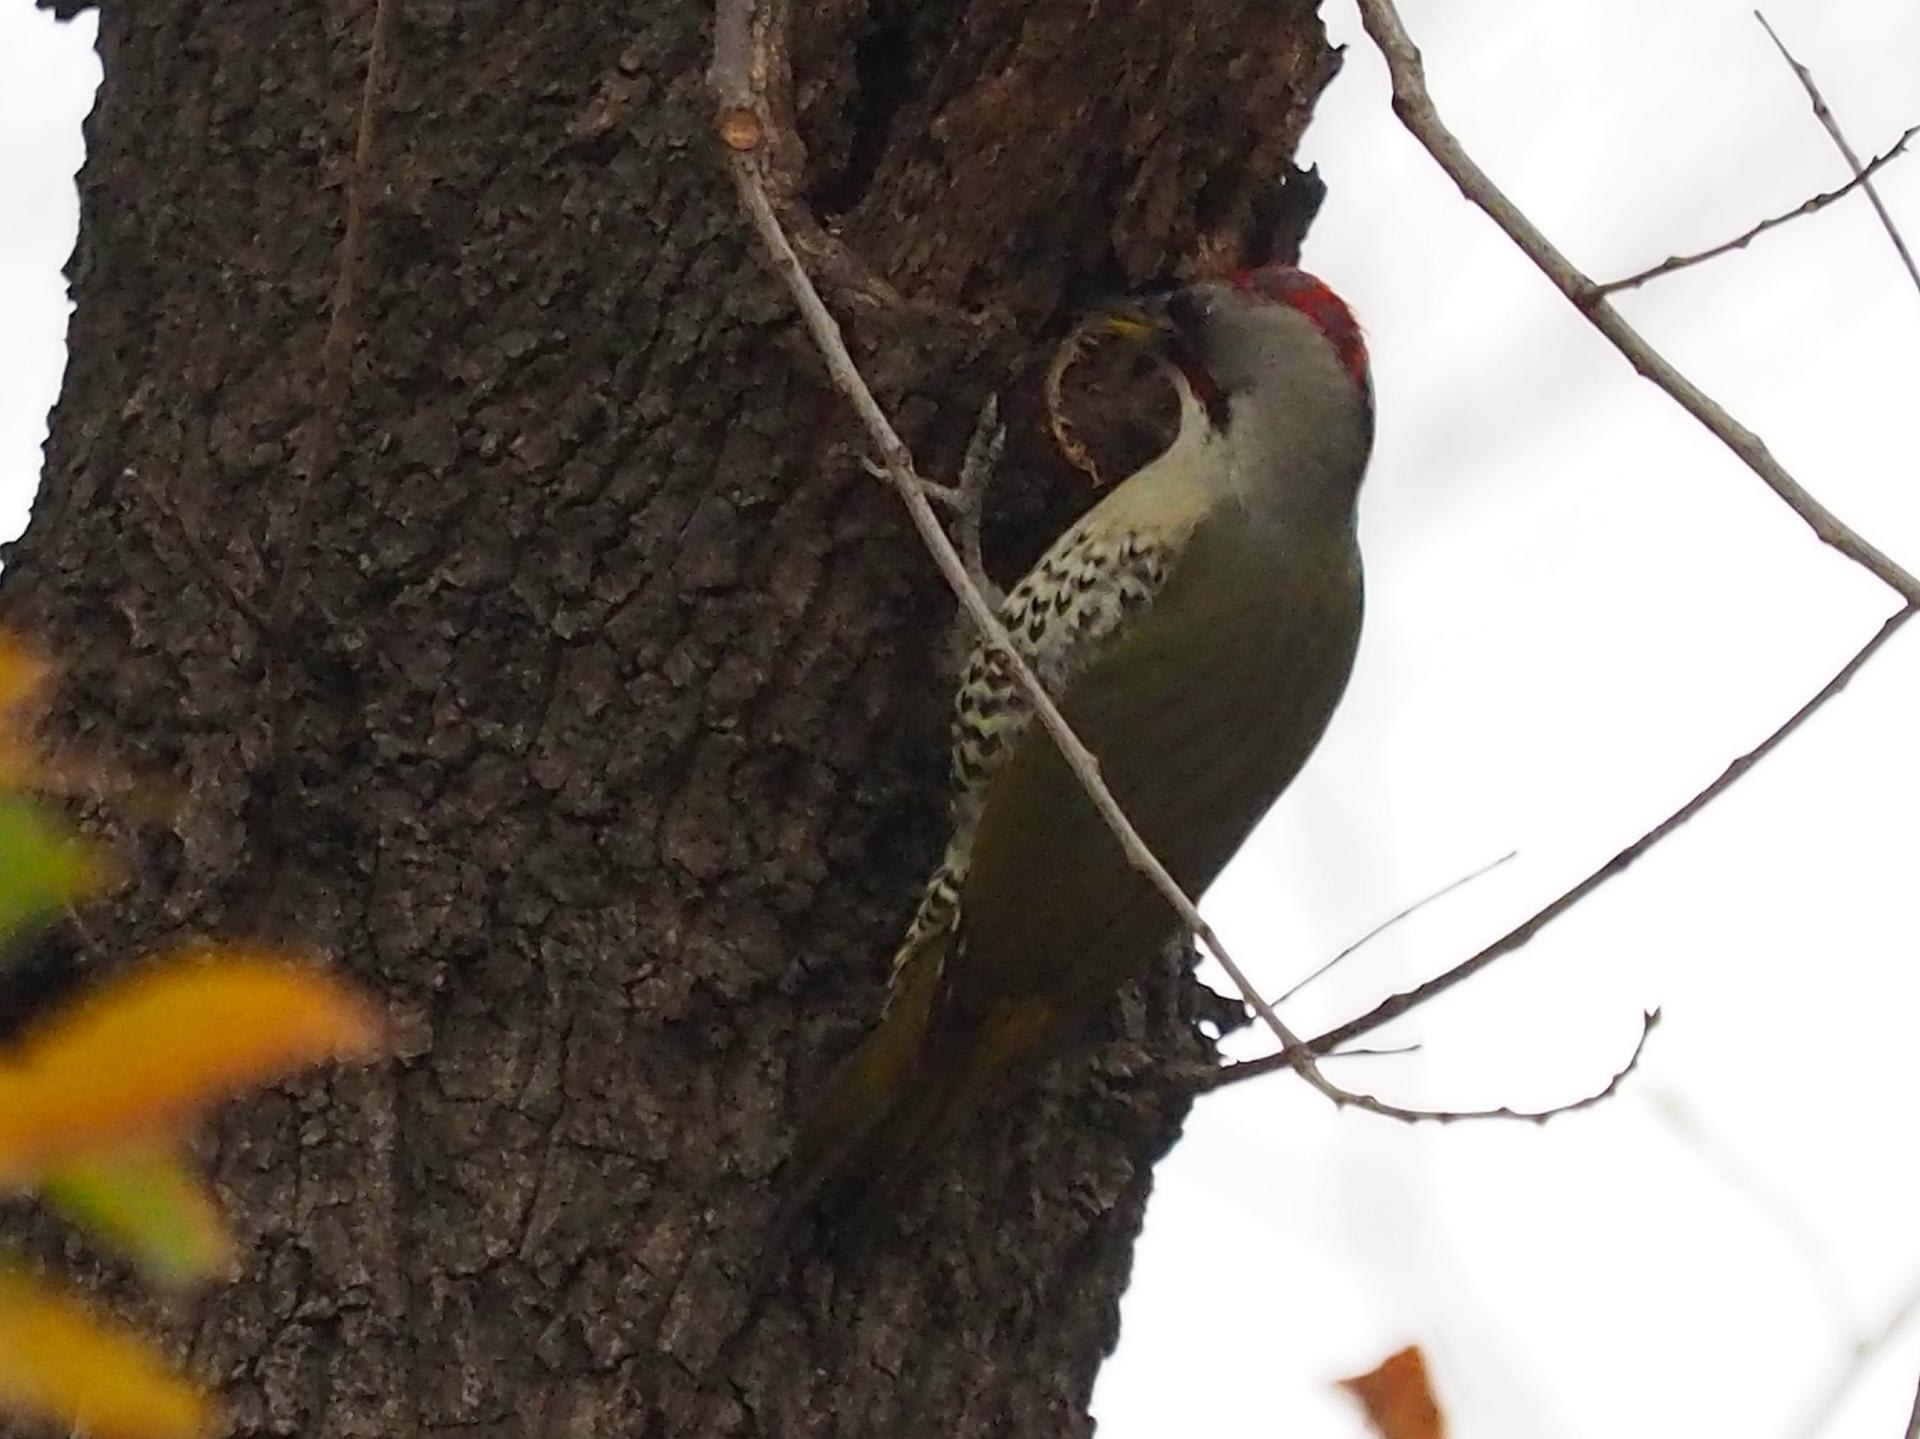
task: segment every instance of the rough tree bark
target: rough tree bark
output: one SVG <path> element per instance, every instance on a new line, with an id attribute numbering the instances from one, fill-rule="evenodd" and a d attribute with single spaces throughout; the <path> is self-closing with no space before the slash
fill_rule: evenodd
<path id="1" fill-rule="evenodd" d="M 145 0 L 104 11 L 105 84 L 89 127 L 71 362 L 32 526 L 7 559 L 0 618 L 38 635 L 66 667 L 61 726 L 127 766 L 175 777 L 185 800 L 173 824 L 125 830 L 138 876 L 107 913 L 88 914 L 31 980 L 197 931 L 262 933 L 317 946 L 369 981 L 401 1017 L 398 1060 L 239 1106 L 220 1130 L 215 1169 L 252 1244 L 245 1276 L 180 1319 L 196 1367 L 225 1391 L 237 1433 L 386 1436 L 439 1428 L 519 1434 L 1081 1434 L 1150 1182 L 1186 1108 L 1167 1069 L 1210 1052 L 1194 1023 L 1208 1003 L 1176 964 L 1119 1006 L 1106 1041 L 901 1194 L 897 1210 L 857 1236 L 801 1233 L 750 1328 L 739 1335 L 799 1100 L 877 1011 L 886 955 L 940 836 L 948 600 L 889 495 L 857 465 L 857 440 L 744 225 L 710 134 L 708 0 L 602 5 L 388 0 L 384 82 L 365 168 L 355 166 L 375 4 Z M 826 0 L 793 17 L 794 88 L 812 206 L 879 281 L 835 294 L 865 364 L 933 474 L 953 462 L 988 390 L 1022 392 L 1085 300 L 1243 252 L 1334 63 L 1311 3 L 1268 0 Z M 996 496 L 1002 561 L 1030 556 L 1065 494 L 1026 404 Z M 346 210 L 363 208 L 358 301 L 336 317 Z M 330 324 L 344 384 L 327 384 Z"/>

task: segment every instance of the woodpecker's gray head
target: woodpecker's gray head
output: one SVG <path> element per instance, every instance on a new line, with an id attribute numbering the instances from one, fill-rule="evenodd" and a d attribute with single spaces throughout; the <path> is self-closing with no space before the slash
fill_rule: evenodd
<path id="1" fill-rule="evenodd" d="M 1286 463 L 1292 488 L 1304 483 L 1349 506 L 1371 446 L 1373 419 L 1368 356 L 1358 324 L 1342 299 L 1316 277 L 1291 266 L 1274 265 L 1208 280 L 1122 304 L 1108 313 L 1108 328 L 1147 347 L 1172 371 L 1193 402 L 1188 411 L 1204 417 L 1204 428 L 1229 440 L 1248 461 Z"/>
<path id="2" fill-rule="evenodd" d="M 1108 313 L 1108 328 L 1147 347 L 1180 375 L 1218 428 L 1230 424 L 1233 398 L 1269 387 L 1292 372 L 1295 381 L 1318 382 L 1372 406 L 1368 359 L 1361 331 L 1346 303 L 1319 279 L 1292 266 L 1272 265 L 1219 280 L 1207 280 L 1123 303 Z"/>

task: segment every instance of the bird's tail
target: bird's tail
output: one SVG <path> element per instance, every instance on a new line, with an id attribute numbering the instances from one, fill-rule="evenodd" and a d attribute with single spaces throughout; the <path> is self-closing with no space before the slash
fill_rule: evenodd
<path id="1" fill-rule="evenodd" d="M 952 1032 L 937 1036 L 927 1077 L 887 1126 L 883 1143 L 876 1147 L 884 1162 L 880 1182 L 906 1176 L 974 1120 L 1032 1078 L 1038 1060 L 1051 1051 L 1057 1033 L 1051 1006 L 1034 996 L 995 1007 L 987 1016 Z"/>
<path id="2" fill-rule="evenodd" d="M 835 1208 L 871 1206 L 1016 1082 L 1030 1075 L 1034 1059 L 1048 1050 L 1056 1033 L 1050 1005 L 1033 1000 L 996 1009 L 972 1023 L 938 1015 L 939 956 L 925 955 L 903 970 L 882 1023 L 833 1071 L 806 1119 L 796 1146 L 785 1212 L 794 1217 L 817 1200 Z"/>
<path id="3" fill-rule="evenodd" d="M 790 1165 L 786 1212 L 796 1214 L 819 1199 L 854 1193 L 870 1187 L 884 1174 L 891 1133 L 911 1111 L 926 1069 L 942 963 L 940 954 L 922 953 L 900 967 L 883 1020 L 832 1071 L 804 1119 Z"/>

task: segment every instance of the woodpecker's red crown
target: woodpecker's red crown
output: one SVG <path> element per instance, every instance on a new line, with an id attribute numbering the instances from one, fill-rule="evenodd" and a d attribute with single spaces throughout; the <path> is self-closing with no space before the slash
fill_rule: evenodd
<path id="1" fill-rule="evenodd" d="M 1356 383 L 1366 384 L 1368 357 L 1361 328 L 1346 303 L 1317 277 L 1290 265 L 1273 264 L 1239 272 L 1230 277 L 1235 288 L 1290 307 L 1309 318 L 1327 339 Z"/>

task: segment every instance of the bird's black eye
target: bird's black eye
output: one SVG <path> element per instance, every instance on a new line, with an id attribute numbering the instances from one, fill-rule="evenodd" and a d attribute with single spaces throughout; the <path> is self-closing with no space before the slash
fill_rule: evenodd
<path id="1" fill-rule="evenodd" d="M 1183 336 L 1196 341 L 1203 331 L 1209 307 L 1192 289 L 1177 290 L 1166 299 L 1165 312 L 1174 329 Z"/>

